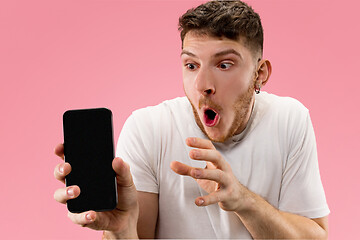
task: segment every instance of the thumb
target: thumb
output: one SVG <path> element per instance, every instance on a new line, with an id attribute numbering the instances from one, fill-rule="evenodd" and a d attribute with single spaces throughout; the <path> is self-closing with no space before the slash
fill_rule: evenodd
<path id="1" fill-rule="evenodd" d="M 130 166 L 121 159 L 121 158 L 118 157 L 114 159 L 112 163 L 112 166 L 117 176 L 117 182 L 119 187 L 129 187 L 133 185 L 132 175 L 131 174 L 130 170 Z"/>

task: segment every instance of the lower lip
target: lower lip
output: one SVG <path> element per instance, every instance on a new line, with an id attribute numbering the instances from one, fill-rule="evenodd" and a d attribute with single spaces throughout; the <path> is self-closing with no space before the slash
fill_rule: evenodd
<path id="1" fill-rule="evenodd" d="M 214 127 L 219 121 L 219 114 L 216 114 L 215 118 L 213 120 L 209 119 L 205 113 L 204 114 L 204 122 L 207 127 Z"/>

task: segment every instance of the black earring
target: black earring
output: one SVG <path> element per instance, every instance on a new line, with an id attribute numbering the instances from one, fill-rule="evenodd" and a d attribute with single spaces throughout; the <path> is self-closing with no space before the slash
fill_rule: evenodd
<path id="1" fill-rule="evenodd" d="M 261 87 L 259 84 L 256 89 L 255 87 L 255 93 L 258 94 L 260 93 Z"/>

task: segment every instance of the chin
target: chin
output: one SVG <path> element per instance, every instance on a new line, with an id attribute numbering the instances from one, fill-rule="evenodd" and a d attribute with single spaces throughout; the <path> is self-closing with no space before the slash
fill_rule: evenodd
<path id="1" fill-rule="evenodd" d="M 221 142 L 219 143 L 225 142 L 228 138 L 228 134 L 225 133 L 217 130 L 218 129 L 207 129 L 205 128 L 203 132 L 205 133 L 205 134 L 211 141 L 216 142 Z"/>

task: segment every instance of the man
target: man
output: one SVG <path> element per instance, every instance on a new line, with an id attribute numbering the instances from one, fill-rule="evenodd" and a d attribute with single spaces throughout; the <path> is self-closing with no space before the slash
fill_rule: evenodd
<path id="1" fill-rule="evenodd" d="M 294 99 L 278 97 L 261 91 L 261 87 L 266 84 L 271 74 L 271 63 L 262 57 L 263 45 L 263 31 L 259 16 L 247 5 L 239 1 L 212 1 L 190 10 L 179 19 L 182 42 L 181 60 L 183 67 L 183 84 L 186 97 L 166 101 L 157 106 L 135 111 L 127 120 L 120 135 L 113 167 L 117 174 L 119 203 L 115 210 L 107 212 L 97 212 L 91 211 L 79 214 L 68 213 L 70 218 L 76 224 L 104 231 L 104 238 L 295 238 L 326 239 L 328 230 L 327 217 L 329 213 L 319 173 L 314 133 L 307 109 Z M 76 186 L 56 190 L 54 198 L 63 203 L 80 195 L 80 189 Z M 71 170 L 69 163 L 61 163 L 55 169 L 55 177 L 62 181 Z M 54 152 L 63 157 L 63 145 L 59 145 Z"/>

